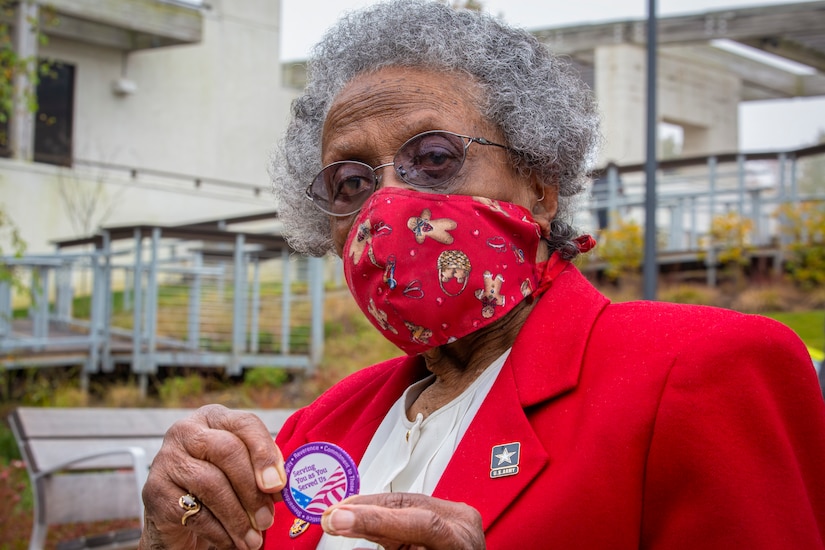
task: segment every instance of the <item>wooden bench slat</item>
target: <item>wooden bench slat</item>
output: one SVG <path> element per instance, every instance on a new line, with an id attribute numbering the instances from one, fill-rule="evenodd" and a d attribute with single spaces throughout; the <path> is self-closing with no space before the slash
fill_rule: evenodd
<path id="1" fill-rule="evenodd" d="M 46 512 L 51 524 L 82 523 L 114 519 L 133 518 L 137 521 L 141 513 L 135 495 L 135 480 L 133 474 L 125 472 L 111 472 L 106 474 L 92 473 L 54 476 L 44 480 L 44 489 L 43 493 Z M 81 498 L 84 493 L 98 495 L 96 499 Z M 82 506 L 77 505 L 82 500 Z M 105 498 L 99 497 L 106 494 Z"/>
<path id="2" fill-rule="evenodd" d="M 139 528 L 112 532 L 60 542 L 56 546 L 56 550 L 133 550 L 137 548 L 141 532 Z"/>
<path id="3" fill-rule="evenodd" d="M 150 464 L 161 447 L 164 435 L 173 423 L 192 414 L 194 409 L 157 409 L 47 408 L 21 407 L 12 412 L 10 421 L 32 479 L 36 510 L 30 548 L 42 548 L 49 525 L 66 523 L 131 518 L 141 521 L 142 505 L 139 484 L 145 480 L 143 457 L 136 458 L 142 472 L 129 471 L 136 467 L 132 456 L 125 452 L 97 457 L 66 466 L 66 462 L 103 451 L 136 447 L 143 449 L 146 455 L 146 463 Z M 281 409 L 249 411 L 259 416 L 274 437 L 293 411 Z M 101 549 L 115 549 L 133 546 L 136 542 L 133 532 L 125 541 L 115 540 L 113 534 L 81 541 L 82 548 L 88 549 L 98 543 L 105 545 Z M 49 475 L 43 475 L 58 468 L 62 470 Z"/>
<path id="4" fill-rule="evenodd" d="M 173 423 L 192 414 L 194 409 L 126 409 L 70 408 L 60 409 L 48 408 L 22 407 L 17 409 L 18 416 L 27 438 L 34 439 L 85 437 L 90 435 L 95 437 L 116 439 L 123 437 L 162 437 Z M 260 417 L 273 433 L 277 433 L 283 423 L 293 411 L 283 409 L 261 410 L 254 409 L 249 411 Z M 54 410 L 59 410 L 60 414 L 56 416 Z"/>
<path id="5" fill-rule="evenodd" d="M 32 465 L 37 472 L 46 471 L 75 458 L 99 452 L 120 449 L 131 446 L 143 448 L 149 461 L 156 455 L 162 444 L 162 436 L 152 438 L 120 438 L 116 440 L 103 440 L 90 438 L 30 440 L 27 444 L 28 453 L 36 463 Z M 125 453 L 118 453 L 83 461 L 69 466 L 66 470 L 82 471 L 110 469 L 132 468 L 132 457 Z"/>
<path id="6" fill-rule="evenodd" d="M 91 435 L 103 438 L 136 437 L 151 437 L 162 436 L 174 422 L 192 414 L 193 410 L 181 409 L 117 409 L 71 408 L 61 409 L 61 414 L 57 416 L 52 408 L 20 408 L 18 412 L 26 434 L 28 438 L 61 438 L 84 437 Z"/>

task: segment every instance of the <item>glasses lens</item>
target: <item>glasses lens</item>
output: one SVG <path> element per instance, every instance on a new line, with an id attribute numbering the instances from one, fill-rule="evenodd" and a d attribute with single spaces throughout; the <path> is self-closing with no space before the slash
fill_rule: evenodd
<path id="1" fill-rule="evenodd" d="M 405 143 L 399 150 L 394 159 L 395 168 L 399 176 L 409 184 L 421 187 L 435 187 L 446 183 L 458 173 L 464 161 L 466 148 L 462 138 L 453 134 L 442 132 L 428 132 L 414 137 Z"/>
<path id="2" fill-rule="evenodd" d="M 354 213 L 360 208 L 376 187 L 376 180 L 372 169 L 367 165 L 359 162 L 349 161 L 343 161 L 330 164 L 317 175 L 310 188 L 310 198 L 320 207 L 329 213 L 342 215 Z"/>

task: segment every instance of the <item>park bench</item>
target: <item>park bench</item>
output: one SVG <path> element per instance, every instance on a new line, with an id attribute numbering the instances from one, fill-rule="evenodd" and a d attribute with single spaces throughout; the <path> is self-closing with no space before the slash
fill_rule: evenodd
<path id="1" fill-rule="evenodd" d="M 59 543 L 58 550 L 109 550 L 136 548 L 143 518 L 142 488 L 147 476 L 149 465 L 160 448 L 164 434 L 174 422 L 192 413 L 192 409 L 106 408 L 53 408 L 19 407 L 10 414 L 9 420 L 29 474 L 34 499 L 33 522 L 29 550 L 42 550 L 49 526 L 68 523 L 85 523 L 103 520 L 135 518 L 136 528 L 88 536 Z M 274 437 L 292 411 L 281 409 L 252 411 L 259 415 Z"/>

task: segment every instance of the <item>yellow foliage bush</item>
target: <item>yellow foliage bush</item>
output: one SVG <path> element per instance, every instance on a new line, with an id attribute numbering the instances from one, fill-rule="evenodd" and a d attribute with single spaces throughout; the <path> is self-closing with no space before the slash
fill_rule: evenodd
<path id="1" fill-rule="evenodd" d="M 750 254 L 754 247 L 752 243 L 751 236 L 753 229 L 753 221 L 734 212 L 714 216 L 711 223 L 708 245 L 713 247 L 717 252 L 717 259 L 722 264 L 733 264 L 742 266 L 748 263 Z"/>
<path id="2" fill-rule="evenodd" d="M 643 259 L 644 249 L 643 231 L 640 224 L 632 220 L 620 220 L 615 226 L 604 230 L 601 234 L 598 246 L 594 251 L 598 257 L 606 263 L 604 274 L 611 280 L 618 280 L 621 276 L 637 272 L 641 267 Z"/>
<path id="3" fill-rule="evenodd" d="M 803 288 L 813 288 L 825 286 L 825 201 L 812 201 L 799 204 L 784 204 L 777 211 L 786 263 L 786 268 L 792 280 Z"/>

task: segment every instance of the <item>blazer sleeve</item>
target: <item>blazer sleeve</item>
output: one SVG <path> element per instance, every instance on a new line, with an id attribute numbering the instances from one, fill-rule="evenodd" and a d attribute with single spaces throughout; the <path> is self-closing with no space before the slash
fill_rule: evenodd
<path id="1" fill-rule="evenodd" d="M 711 327 L 677 351 L 659 402 L 645 471 L 642 534 L 642 547 L 674 550 L 684 548 L 825 549 L 825 406 L 811 361 L 802 342 L 785 326 L 763 317 L 742 315 L 721 326 Z"/>
<path id="2" fill-rule="evenodd" d="M 283 447 L 286 443 L 292 439 L 295 434 L 299 422 L 305 410 L 303 408 L 297 410 L 291 415 L 286 420 L 276 436 L 275 441 L 279 447 Z M 284 459 L 286 459 L 288 455 L 284 454 Z M 283 453 L 285 449 L 281 449 Z"/>

